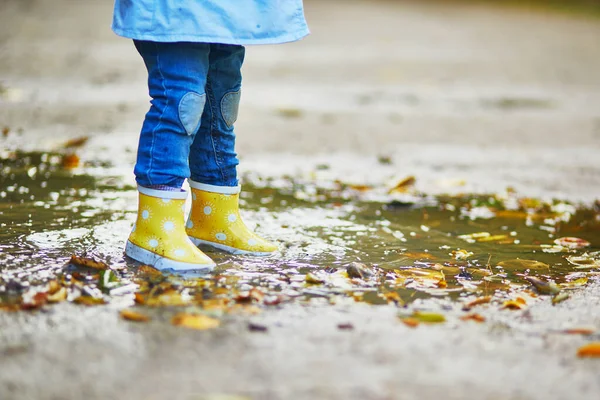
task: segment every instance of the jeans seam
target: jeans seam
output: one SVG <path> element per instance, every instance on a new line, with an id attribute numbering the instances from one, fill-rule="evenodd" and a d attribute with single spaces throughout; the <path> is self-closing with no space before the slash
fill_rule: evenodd
<path id="1" fill-rule="evenodd" d="M 148 182 L 152 185 L 155 182 L 152 182 L 151 175 L 154 157 L 153 156 L 154 153 L 156 132 L 162 123 L 162 120 L 165 112 L 168 108 L 169 103 L 169 99 L 167 93 L 164 76 L 161 70 L 159 53 L 158 44 L 154 42 L 156 52 L 157 68 L 160 76 L 163 89 L 163 95 L 166 100 L 166 104 L 161 113 L 158 124 L 154 128 L 152 132 L 152 138 L 150 151 L 151 153 L 150 162 L 147 173 Z"/>
<path id="2" fill-rule="evenodd" d="M 215 103 L 214 93 L 212 89 L 212 85 L 210 81 L 210 74 L 207 74 L 207 79 L 206 86 L 211 112 L 211 121 L 209 133 L 215 159 L 215 163 L 218 168 L 224 183 L 225 177 L 221 166 L 221 162 L 215 141 L 214 131 L 216 130 L 216 125 L 215 121 L 216 111 L 214 107 Z"/>

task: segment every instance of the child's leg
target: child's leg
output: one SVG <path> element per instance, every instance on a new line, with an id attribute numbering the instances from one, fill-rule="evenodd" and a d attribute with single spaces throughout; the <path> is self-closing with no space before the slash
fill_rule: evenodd
<path id="1" fill-rule="evenodd" d="M 210 44 L 202 43 L 163 43 L 140 41 L 135 41 L 135 46 L 142 57 L 148 71 L 148 83 L 151 99 L 151 107 L 146 116 L 141 132 L 136 166 L 134 171 L 138 184 L 147 187 L 167 187 L 180 188 L 183 182 L 190 174 L 188 161 L 190 148 L 200 124 L 206 100 L 205 88 L 209 65 Z"/>
<path id="2" fill-rule="evenodd" d="M 209 60 L 210 65 L 206 83 L 206 103 L 200 128 L 192 144 L 189 160 L 192 181 L 219 186 L 238 186 L 236 167 L 239 164 L 235 150 L 235 137 L 233 125 L 237 117 L 242 77 L 241 72 L 245 51 L 244 46 L 219 44 L 211 44 Z"/>
<path id="3" fill-rule="evenodd" d="M 187 193 L 180 191 L 181 185 L 189 175 L 188 161 L 190 146 L 199 127 L 205 103 L 205 86 L 209 63 L 210 45 L 189 43 L 162 43 L 135 41 L 136 47 L 143 58 L 148 70 L 148 84 L 151 97 L 151 107 L 147 114 L 141 131 L 135 172 L 139 193 L 138 217 L 127 242 L 125 250 L 126 255 L 144 264 L 152 265 L 159 269 L 187 270 L 194 269 L 208 270 L 214 268 L 215 263 L 192 243 L 185 230 L 184 209 Z"/>
<path id="4" fill-rule="evenodd" d="M 190 155 L 192 206 L 187 225 L 187 232 L 193 242 L 198 245 L 207 245 L 236 254 L 268 255 L 277 250 L 277 246 L 263 239 L 251 231 L 244 223 L 239 212 L 239 190 L 236 169 L 238 161 L 235 151 L 235 137 L 233 125 L 237 118 L 241 84 L 241 68 L 244 57 L 244 47 L 211 43 L 210 64 L 206 86 L 207 101 L 199 131 L 193 143 Z"/>

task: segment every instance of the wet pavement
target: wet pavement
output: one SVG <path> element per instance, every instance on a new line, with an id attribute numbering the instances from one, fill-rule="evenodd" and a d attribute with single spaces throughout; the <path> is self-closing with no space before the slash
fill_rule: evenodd
<path id="1" fill-rule="evenodd" d="M 2 398 L 165 398 L 199 399 L 242 398 L 469 398 L 595 398 L 599 385 L 597 361 L 576 358 L 579 346 L 599 339 L 600 188 L 598 89 L 600 85 L 600 52 L 595 44 L 600 28 L 597 20 L 536 11 L 404 2 L 343 2 L 308 2 L 313 37 L 295 45 L 253 48 L 248 57 L 244 101 L 238 129 L 245 219 L 280 246 L 280 253 L 266 259 L 212 254 L 219 266 L 212 276 L 173 276 L 157 274 L 123 258 L 122 247 L 135 218 L 136 196 L 131 175 L 137 132 L 145 109 L 143 68 L 129 42 L 113 37 L 106 28 L 111 2 L 69 6 L 66 12 L 45 1 L 29 3 L 7 2 L 6 15 L 23 16 L 18 24 L 7 18 L 1 30 L 0 123 L 5 125 L 0 163 L 0 341 Z M 203 317 L 193 323 L 221 325 L 201 332 L 173 326 L 182 314 Z M 72 254 L 105 262 L 108 266 L 85 267 Z M 566 328 L 580 328 L 585 335 L 564 334 Z M 444 48 L 430 47 L 443 39 Z"/>

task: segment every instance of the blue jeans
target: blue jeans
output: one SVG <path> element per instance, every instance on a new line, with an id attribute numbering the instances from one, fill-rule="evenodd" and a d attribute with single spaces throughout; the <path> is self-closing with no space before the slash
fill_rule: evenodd
<path id="1" fill-rule="evenodd" d="M 183 42 L 163 43 L 135 40 L 134 44 L 142 57 L 148 71 L 148 85 L 151 98 L 151 106 L 146 116 L 141 130 L 136 165 L 134 171 L 138 184 L 146 187 L 159 185 L 179 188 L 188 176 L 197 182 L 219 186 L 234 186 L 238 184 L 236 167 L 239 163 L 235 150 L 235 137 L 233 125 L 237 118 L 241 84 L 241 67 L 244 59 L 245 47 L 237 45 Z"/>

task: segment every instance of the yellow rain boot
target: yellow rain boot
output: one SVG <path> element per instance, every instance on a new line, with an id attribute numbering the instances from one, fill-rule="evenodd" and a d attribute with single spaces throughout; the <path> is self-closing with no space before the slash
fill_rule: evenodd
<path id="1" fill-rule="evenodd" d="M 129 237 L 125 251 L 126 255 L 144 264 L 150 265 L 161 270 L 173 270 L 177 271 L 192 270 L 197 271 L 201 270 L 206 271 L 211 270 L 215 267 L 215 263 L 192 243 L 186 233 L 184 225 L 185 200 L 188 192 L 178 191 L 162 191 L 138 186 L 139 196 L 139 204 L 137 220 Z"/>
<path id="2" fill-rule="evenodd" d="M 239 199 L 240 187 L 225 187 L 202 184 L 188 179 L 191 188 L 192 196 L 192 207 L 186 226 L 189 237 L 196 245 L 207 245 L 234 254 L 244 254 L 264 256 L 272 253 L 277 250 L 277 246 L 263 239 L 251 231 L 244 223 L 239 214 Z"/>

